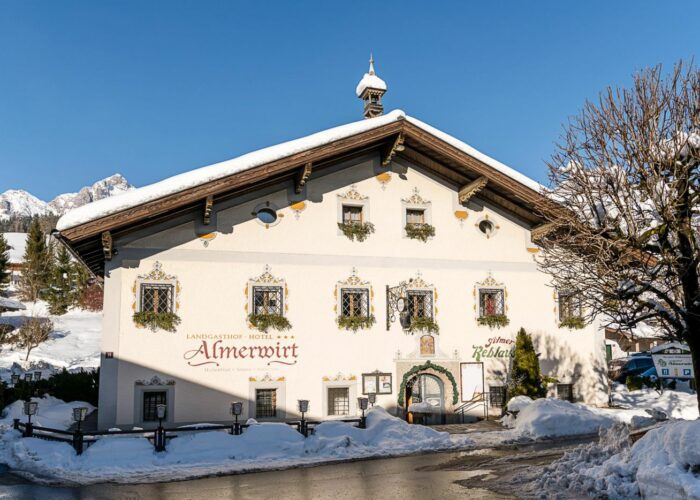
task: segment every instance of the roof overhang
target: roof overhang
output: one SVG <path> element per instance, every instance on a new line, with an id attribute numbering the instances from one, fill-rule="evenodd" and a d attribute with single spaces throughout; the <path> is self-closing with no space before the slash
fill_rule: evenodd
<path id="1" fill-rule="evenodd" d="M 532 186 L 523 184 L 506 173 L 406 119 L 398 119 L 377 127 L 253 167 L 249 169 L 195 186 L 61 230 L 56 235 L 96 276 L 104 276 L 104 258 L 108 258 L 105 235 L 111 240 L 187 213 L 201 211 L 207 206 L 280 183 L 306 181 L 311 172 L 315 174 L 338 163 L 373 152 L 381 154 L 383 164 L 388 164 L 394 157 L 403 158 L 455 186 L 457 190 L 483 178 L 488 181 L 479 185 L 478 197 L 516 217 L 533 228 L 546 222 L 539 212 L 544 205 L 549 211 L 562 208 Z"/>

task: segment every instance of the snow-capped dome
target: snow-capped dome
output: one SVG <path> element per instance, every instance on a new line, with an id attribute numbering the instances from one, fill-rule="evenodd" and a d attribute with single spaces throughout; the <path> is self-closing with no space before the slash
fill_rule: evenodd
<path id="1" fill-rule="evenodd" d="M 370 62 L 369 69 L 368 73 L 365 73 L 363 77 L 358 84 L 356 88 L 356 94 L 359 98 L 365 90 L 365 89 L 370 88 L 385 91 L 387 90 L 387 86 L 385 82 L 375 74 L 374 66 L 373 62 L 373 58 L 370 58 Z"/>

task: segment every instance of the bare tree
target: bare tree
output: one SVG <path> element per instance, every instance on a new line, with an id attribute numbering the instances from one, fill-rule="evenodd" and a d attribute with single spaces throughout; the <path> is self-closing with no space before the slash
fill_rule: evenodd
<path id="1" fill-rule="evenodd" d="M 628 329 L 644 322 L 654 324 L 670 339 L 686 342 L 692 352 L 696 383 L 700 377 L 700 287 L 698 267 L 700 256 L 700 73 L 693 66 L 679 63 L 671 74 L 663 78 L 660 66 L 638 73 L 631 88 L 604 91 L 596 102 L 587 102 L 580 113 L 571 119 L 548 166 L 553 198 L 565 206 L 565 210 L 554 211 L 543 205 L 540 210 L 549 221 L 538 241 L 542 249 L 539 259 L 540 268 L 551 275 L 557 289 L 577 293 L 586 307 L 588 319 L 600 314 Z"/>
<path id="2" fill-rule="evenodd" d="M 49 319 L 35 318 L 33 317 L 26 320 L 16 331 L 14 339 L 18 347 L 28 350 L 24 361 L 27 361 L 32 350 L 47 340 L 54 327 L 53 323 Z"/>

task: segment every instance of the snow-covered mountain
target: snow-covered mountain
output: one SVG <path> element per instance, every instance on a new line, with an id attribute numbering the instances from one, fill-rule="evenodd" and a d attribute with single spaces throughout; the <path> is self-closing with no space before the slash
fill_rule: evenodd
<path id="1" fill-rule="evenodd" d="M 121 194 L 133 188 L 121 174 L 116 174 L 96 182 L 92 186 L 84 187 L 77 192 L 61 194 L 48 203 L 41 200 L 26 191 L 12 189 L 0 194 L 0 220 L 7 220 L 13 217 L 28 217 L 47 214 L 62 215 L 72 209 L 97 200 Z"/>

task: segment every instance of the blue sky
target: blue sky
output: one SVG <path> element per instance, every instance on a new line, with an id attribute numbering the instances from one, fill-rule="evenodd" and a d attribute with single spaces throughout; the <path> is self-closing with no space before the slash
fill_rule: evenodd
<path id="1" fill-rule="evenodd" d="M 138 1 L 0 1 L 0 191 L 21 187 L 46 200 L 119 171 L 138 186 L 266 146 L 361 118 L 361 103 L 354 95 L 355 85 L 366 70 L 369 51 L 374 52 L 378 74 L 389 84 L 384 107 L 403 109 L 540 181 L 546 178 L 545 162 L 565 120 L 607 85 L 627 85 L 634 70 L 662 63 L 669 68 L 677 59 L 697 57 L 700 40 L 690 21 L 700 19 L 700 2 L 614 1 L 385 2 L 328 2 Z"/>

